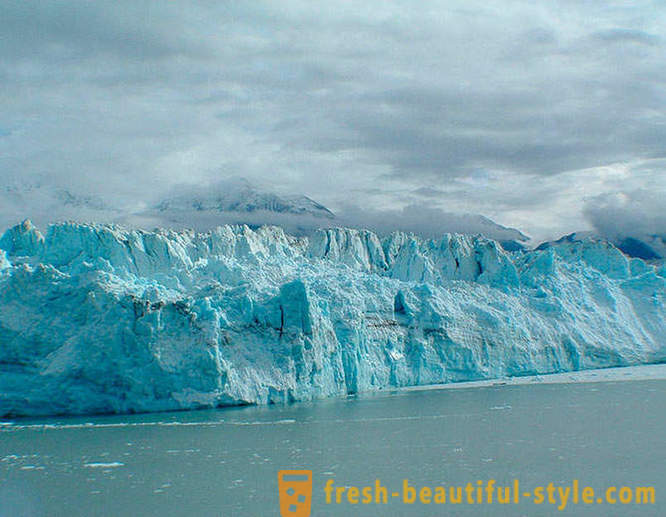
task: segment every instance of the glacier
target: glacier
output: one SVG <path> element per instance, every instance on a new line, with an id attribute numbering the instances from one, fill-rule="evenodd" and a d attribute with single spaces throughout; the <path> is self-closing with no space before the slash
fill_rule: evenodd
<path id="1" fill-rule="evenodd" d="M 301 401 L 390 388 L 664 362 L 666 358 L 665 265 L 627 257 L 609 242 L 592 239 L 560 242 L 541 250 L 509 254 L 495 241 L 479 236 L 448 234 L 434 240 L 399 232 L 381 237 L 369 231 L 341 228 L 322 229 L 307 237 L 291 236 L 279 227 L 222 226 L 206 233 L 166 230 L 145 231 L 110 225 L 64 222 L 50 225 L 44 235 L 28 221 L 6 231 L 0 239 L 0 416 L 142 412 Z"/>

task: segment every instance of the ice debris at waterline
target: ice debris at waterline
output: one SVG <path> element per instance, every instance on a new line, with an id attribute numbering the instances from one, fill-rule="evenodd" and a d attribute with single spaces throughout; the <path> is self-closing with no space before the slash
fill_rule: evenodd
<path id="1" fill-rule="evenodd" d="M 562 242 L 544 250 L 509 255 L 494 241 L 479 237 L 448 234 L 437 240 L 425 240 L 399 232 L 382 239 L 371 232 L 347 229 L 323 229 L 310 238 L 295 238 L 277 227 L 222 226 L 209 233 L 128 230 L 112 226 L 65 223 L 50 226 L 45 237 L 27 221 L 7 231 L 0 240 L 0 415 L 72 414 L 147 411 L 303 400 L 384 388 L 658 362 L 666 360 L 665 267 L 626 257 L 612 245 L 599 241 Z"/>

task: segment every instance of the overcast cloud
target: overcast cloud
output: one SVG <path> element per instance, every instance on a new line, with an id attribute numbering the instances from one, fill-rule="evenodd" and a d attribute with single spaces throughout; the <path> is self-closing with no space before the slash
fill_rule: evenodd
<path id="1" fill-rule="evenodd" d="M 280 190 L 306 194 L 337 212 L 344 207 L 396 213 L 414 205 L 451 212 L 475 212 L 540 239 L 571 231 L 606 227 L 624 219 L 654 225 L 664 234 L 661 200 L 666 199 L 666 8 L 661 0 L 629 2 L 600 1 L 404 2 L 141 2 L 36 2 L 4 1 L 0 18 L 0 176 L 7 185 L 29 178 L 104 198 L 111 205 L 133 211 L 149 205 L 178 183 L 204 183 L 239 175 Z"/>

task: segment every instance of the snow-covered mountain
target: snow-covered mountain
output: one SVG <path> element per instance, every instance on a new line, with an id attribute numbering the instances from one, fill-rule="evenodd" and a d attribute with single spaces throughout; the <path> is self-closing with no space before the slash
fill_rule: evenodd
<path id="1" fill-rule="evenodd" d="M 320 227 L 334 225 L 335 216 L 328 208 L 304 195 L 277 192 L 267 188 L 257 186 L 242 178 L 230 178 L 211 184 L 178 186 L 151 208 L 136 214 L 135 220 L 139 221 L 143 226 L 166 227 L 178 229 L 193 228 L 199 231 L 206 231 L 225 224 L 247 224 L 254 228 L 268 224 L 278 225 L 295 234 L 304 235 Z"/>
<path id="2" fill-rule="evenodd" d="M 329 219 L 334 218 L 334 214 L 324 206 L 303 195 L 282 195 L 253 185 L 245 179 L 232 179 L 203 187 L 179 187 L 177 194 L 158 203 L 156 207 L 158 211 L 163 212 L 183 211 L 210 212 L 231 212 L 244 213 L 267 212 L 315 217 Z"/>
<path id="3" fill-rule="evenodd" d="M 447 235 L 431 241 L 397 231 L 382 238 L 369 231 L 342 228 L 320 230 L 307 237 L 294 237 L 275 227 L 222 226 L 208 233 L 128 230 L 113 226 L 64 223 L 51 226 L 44 236 L 27 221 L 0 237 L 0 415 L 150 411 L 303 400 L 395 387 L 557 372 L 666 361 L 666 267 L 627 257 L 609 243 L 592 239 L 566 240 L 544 249 L 509 255 L 494 241 L 479 236 Z"/>
<path id="4" fill-rule="evenodd" d="M 255 229 L 263 225 L 278 225 L 294 235 L 310 235 L 319 228 L 346 227 L 370 229 L 383 236 L 397 230 L 414 233 L 427 238 L 439 237 L 445 233 L 480 234 L 496 240 L 509 251 L 522 250 L 529 238 L 518 230 L 500 225 L 482 215 L 449 213 L 437 208 L 426 206 L 410 206 L 395 210 L 375 210 L 348 205 L 338 215 L 306 195 L 278 192 L 254 185 L 242 178 L 232 178 L 208 185 L 192 185 L 173 188 L 169 194 L 161 196 L 149 209 L 127 202 L 109 201 L 98 195 L 88 194 L 53 184 L 46 179 L 8 181 L 0 190 L 0 232 L 28 218 L 42 226 L 61 221 L 116 223 L 130 227 L 147 229 L 160 228 L 184 229 L 192 228 L 198 231 L 207 231 L 225 224 L 246 224 Z"/>
<path id="5" fill-rule="evenodd" d="M 473 214 L 455 214 L 427 206 L 410 206 L 397 210 L 373 210 L 356 206 L 349 206 L 335 214 L 323 205 L 304 195 L 284 195 L 252 184 L 246 180 L 237 178 L 206 186 L 179 187 L 176 193 L 159 202 L 153 210 L 148 211 L 143 214 L 154 219 L 156 226 L 179 227 L 192 227 L 200 231 L 209 230 L 221 224 L 247 224 L 255 228 L 265 224 L 279 225 L 289 232 L 299 235 L 308 235 L 320 228 L 333 227 L 345 227 L 369 229 L 383 235 L 399 230 L 414 233 L 423 237 L 439 237 L 445 233 L 478 234 L 498 240 L 508 251 L 522 250 L 529 238 L 517 229 L 505 227 L 481 215 Z"/>
<path id="6" fill-rule="evenodd" d="M 29 180 L 21 179 L 6 180 L 0 187 L 0 232 L 24 219 L 29 218 L 42 225 L 57 221 L 66 220 L 109 222 L 121 220 L 125 212 L 95 195 L 79 193 L 65 186 L 54 185 L 44 179 L 36 178 Z"/>
<path id="7" fill-rule="evenodd" d="M 625 236 L 615 236 L 611 241 L 617 248 L 630 257 L 640 258 L 646 260 L 658 260 L 666 258 L 666 235 L 647 235 Z M 587 239 L 595 239 L 601 241 L 607 240 L 590 231 L 584 232 L 577 232 L 566 235 L 555 241 L 546 241 L 537 246 L 536 250 L 544 250 L 556 244 L 567 242 L 580 242 Z"/>

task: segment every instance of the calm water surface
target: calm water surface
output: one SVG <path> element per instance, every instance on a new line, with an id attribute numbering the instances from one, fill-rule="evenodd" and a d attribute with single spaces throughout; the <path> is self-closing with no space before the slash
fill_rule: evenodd
<path id="1" fill-rule="evenodd" d="M 0 426 L 0 516 L 138 516 L 143 515 L 278 516 L 277 471 L 286 468 L 305 468 L 313 470 L 313 516 L 546 515 L 666 515 L 666 380 L 575 384 L 533 384 L 403 392 L 280 407 L 251 408 L 129 416 L 17 420 Z M 492 478 L 505 485 L 518 478 L 522 490 L 551 482 L 567 486 L 574 479 L 601 490 L 610 485 L 655 485 L 655 506 L 568 506 L 563 513 L 548 505 L 536 506 L 529 500 L 516 505 L 408 506 L 396 499 L 385 505 L 325 505 L 323 482 L 332 477 L 337 485 L 368 485 L 378 478 L 389 489 L 399 489 L 405 477 L 415 486 L 462 485 Z"/>

